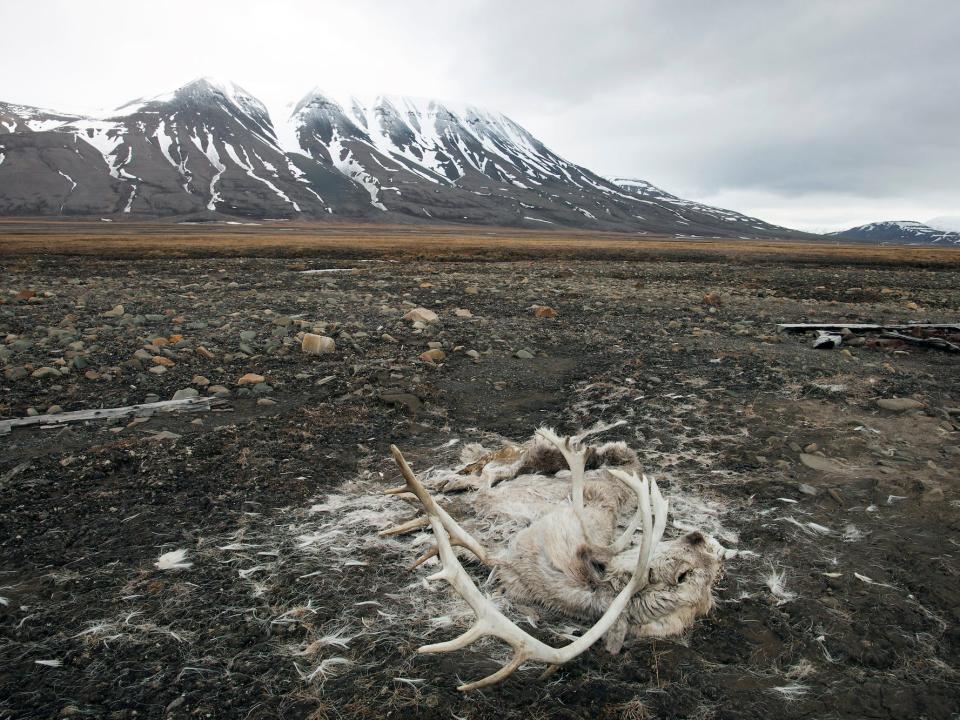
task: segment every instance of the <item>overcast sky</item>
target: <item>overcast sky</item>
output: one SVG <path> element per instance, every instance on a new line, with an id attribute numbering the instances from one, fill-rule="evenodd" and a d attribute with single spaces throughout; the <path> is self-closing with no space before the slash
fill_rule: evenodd
<path id="1" fill-rule="evenodd" d="M 876 220 L 960 216 L 960 0 L 761 0 L 661 2 L 594 0 L 299 1 L 37 0 L 31 3 L 3 2 L 4 71 L 0 75 L 0 99 L 67 110 L 110 106 L 171 90 L 200 75 L 230 78 L 275 108 L 296 100 L 314 86 L 362 94 L 405 94 L 466 102 L 505 112 L 564 157 L 602 174 L 642 178 L 682 196 L 735 209 L 783 225 L 810 230 L 832 230 Z"/>

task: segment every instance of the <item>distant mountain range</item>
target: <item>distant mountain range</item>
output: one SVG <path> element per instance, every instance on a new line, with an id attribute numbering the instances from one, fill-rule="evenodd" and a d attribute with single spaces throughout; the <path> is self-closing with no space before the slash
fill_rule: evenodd
<path id="1" fill-rule="evenodd" d="M 886 221 L 863 225 L 839 232 L 831 233 L 832 236 L 847 240 L 862 241 L 877 243 L 939 245 L 960 245 L 960 233 L 944 230 L 936 229 L 926 224 L 914 221 Z"/>
<path id="2" fill-rule="evenodd" d="M 677 198 L 642 180 L 603 177 L 564 159 L 507 116 L 477 108 L 403 97 L 339 98 L 314 90 L 301 99 L 288 117 L 272 117 L 263 103 L 234 83 L 201 78 L 165 95 L 136 101 L 95 117 L 0 102 L 0 215 L 56 216 L 159 217 L 196 221 L 231 218 L 335 218 L 398 222 L 445 222 L 537 228 L 572 228 L 641 233 L 752 238 L 801 237 L 805 234 L 736 213 Z"/>

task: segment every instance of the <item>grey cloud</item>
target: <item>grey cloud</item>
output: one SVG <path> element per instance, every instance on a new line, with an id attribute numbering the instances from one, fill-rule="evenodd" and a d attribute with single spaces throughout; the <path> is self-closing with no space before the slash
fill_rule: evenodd
<path id="1" fill-rule="evenodd" d="M 499 79 L 495 92 L 518 116 L 529 115 L 555 145 L 575 160 L 609 173 L 632 174 L 703 195 L 730 189 L 761 189 L 789 195 L 832 191 L 878 197 L 960 190 L 960 146 L 955 137 L 960 108 L 960 43 L 956 43 L 960 4 L 952 2 L 767 2 L 650 4 L 627 2 L 585 4 L 523 3 L 509 27 L 479 43 L 485 62 L 465 72 L 478 87 L 493 74 Z M 550 113 L 562 114 L 564 122 L 550 122 Z M 486 3 L 473 9 L 478 15 L 490 9 Z"/>

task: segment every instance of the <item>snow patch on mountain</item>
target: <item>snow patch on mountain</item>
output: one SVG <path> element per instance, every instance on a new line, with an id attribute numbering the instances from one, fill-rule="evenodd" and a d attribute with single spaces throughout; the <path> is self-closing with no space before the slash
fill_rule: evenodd
<path id="1" fill-rule="evenodd" d="M 208 210 L 215 211 L 217 203 L 222 201 L 222 197 L 217 190 L 217 184 L 220 178 L 227 168 L 221 161 L 219 153 L 215 145 L 212 134 L 208 132 L 206 138 L 206 143 L 202 142 L 200 138 L 195 135 L 191 136 L 191 140 L 198 150 L 205 155 L 213 168 L 217 171 L 211 179 L 209 188 L 210 198 L 207 205 Z"/>
<path id="2" fill-rule="evenodd" d="M 231 144 L 224 142 L 224 147 L 227 153 L 234 163 L 243 169 L 249 177 L 262 183 L 275 193 L 279 198 L 293 207 L 295 211 L 300 212 L 300 208 L 298 204 L 293 201 L 274 184 L 265 178 L 259 176 L 255 173 L 250 159 L 245 150 L 241 146 L 240 151 L 245 155 L 242 161 L 236 150 Z M 275 170 L 270 164 L 263 161 L 254 151 L 253 154 L 265 169 L 273 171 L 274 177 L 278 176 Z"/>
<path id="3" fill-rule="evenodd" d="M 333 164 L 339 171 L 359 184 L 370 194 L 370 201 L 373 206 L 383 211 L 387 210 L 386 206 L 380 201 L 380 185 L 376 177 L 368 173 L 360 163 L 355 160 L 349 148 L 343 145 L 338 132 L 334 130 L 328 146 Z"/>

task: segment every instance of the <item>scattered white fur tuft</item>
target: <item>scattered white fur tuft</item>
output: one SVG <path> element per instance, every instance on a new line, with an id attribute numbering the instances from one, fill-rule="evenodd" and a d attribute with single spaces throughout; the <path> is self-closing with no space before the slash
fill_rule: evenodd
<path id="1" fill-rule="evenodd" d="M 777 693 L 787 700 L 794 700 L 798 699 L 804 695 L 809 691 L 809 686 L 796 682 L 787 685 L 775 687 L 770 690 Z"/>
<path id="2" fill-rule="evenodd" d="M 168 552 L 161 555 L 155 564 L 156 569 L 163 571 L 187 569 L 193 566 L 193 562 L 186 562 L 187 550 L 182 549 Z"/>
<path id="3" fill-rule="evenodd" d="M 857 542 L 867 534 L 852 524 L 848 524 L 844 527 L 843 536 L 843 542 Z"/>
<path id="4" fill-rule="evenodd" d="M 332 657 L 323 660 L 321 663 L 311 670 L 307 671 L 302 670 L 295 662 L 294 665 L 301 679 L 311 682 L 318 679 L 322 682 L 328 677 L 336 672 L 336 668 L 352 665 L 354 661 L 341 657 Z"/>
<path id="5" fill-rule="evenodd" d="M 356 637 L 356 633 L 351 633 L 351 628 L 347 626 L 343 626 L 334 629 L 310 643 L 308 649 L 314 652 L 323 647 L 334 646 L 344 649 L 348 648 L 350 642 Z"/>
<path id="6" fill-rule="evenodd" d="M 779 605 L 792 601 L 798 596 L 795 593 L 786 589 L 785 572 L 771 565 L 769 572 L 764 579 L 764 582 Z"/>
<path id="7" fill-rule="evenodd" d="M 44 666 L 57 668 L 62 666 L 62 661 L 57 659 L 46 659 L 44 660 L 38 660 L 34 661 L 36 664 Z"/>
<path id="8" fill-rule="evenodd" d="M 785 522 L 795 525 L 808 534 L 815 535 L 829 535 L 833 534 L 833 530 L 827 527 L 811 521 L 803 522 L 797 520 L 791 516 L 786 516 L 779 519 Z"/>

